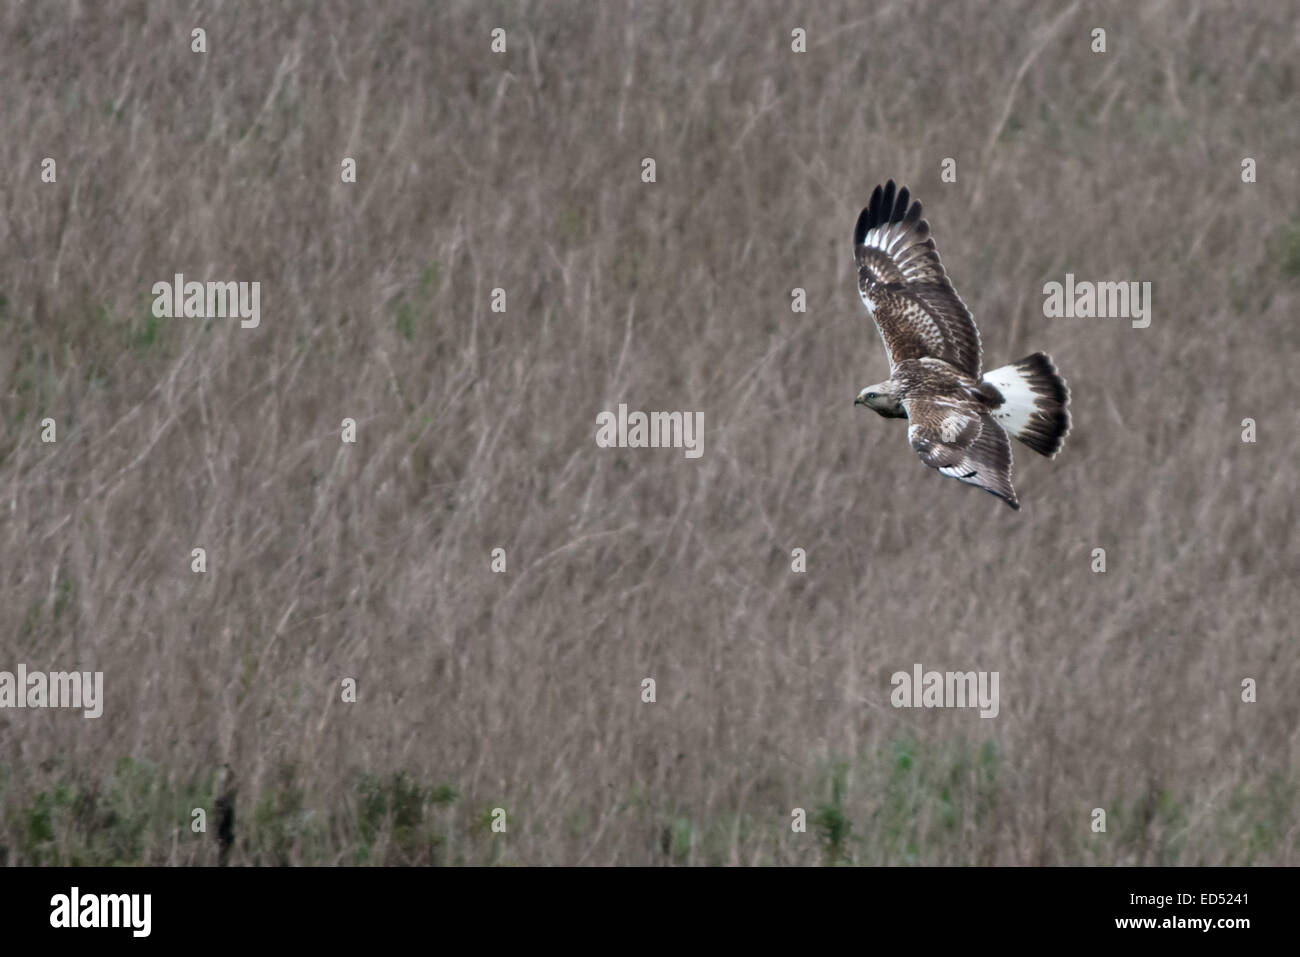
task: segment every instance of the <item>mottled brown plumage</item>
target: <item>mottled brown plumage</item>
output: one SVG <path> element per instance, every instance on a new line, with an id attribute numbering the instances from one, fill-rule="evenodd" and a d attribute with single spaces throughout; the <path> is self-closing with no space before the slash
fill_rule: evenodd
<path id="1" fill-rule="evenodd" d="M 855 252 L 859 270 L 859 292 L 876 322 L 892 369 L 902 360 L 929 357 L 939 358 L 972 377 L 979 377 L 981 360 L 980 336 L 969 311 L 954 290 L 942 264 L 919 201 L 910 203 L 907 187 L 896 192 L 892 179 L 884 188 L 877 186 L 867 207 L 861 213 L 855 231 Z"/>
<path id="2" fill-rule="evenodd" d="M 858 220 L 854 236 L 860 295 L 880 334 L 890 363 L 891 379 L 862 390 L 854 404 L 864 404 L 886 417 L 908 417 L 908 440 L 924 463 L 942 474 L 985 489 L 1018 510 L 1019 504 L 1011 479 L 1012 457 L 1006 430 L 1042 454 L 1054 457 L 1069 430 L 1068 390 L 1048 356 L 1040 352 L 982 376 L 980 336 L 970 313 L 948 279 L 918 202 L 911 202 L 908 189 L 896 190 L 893 180 L 876 188 Z"/>

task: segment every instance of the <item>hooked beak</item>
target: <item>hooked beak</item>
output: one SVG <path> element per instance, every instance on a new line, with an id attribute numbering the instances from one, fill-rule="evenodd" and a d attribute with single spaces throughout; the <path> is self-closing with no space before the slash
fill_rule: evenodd
<path id="1" fill-rule="evenodd" d="M 861 405 L 866 405 L 865 401 L 859 396 L 854 399 L 854 406 Z"/>

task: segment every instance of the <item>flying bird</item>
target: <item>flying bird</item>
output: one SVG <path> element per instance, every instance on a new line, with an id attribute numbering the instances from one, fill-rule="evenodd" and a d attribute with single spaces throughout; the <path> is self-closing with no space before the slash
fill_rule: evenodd
<path id="1" fill-rule="evenodd" d="M 890 378 L 861 390 L 855 401 L 888 418 L 908 418 L 908 441 L 924 463 L 944 475 L 987 490 L 1018 510 L 1019 501 L 1011 481 L 1012 457 L 1008 433 L 1050 459 L 1060 451 L 1071 426 L 1068 387 L 1047 354 L 1039 352 L 981 375 L 981 340 L 971 314 L 950 283 L 919 203 L 910 200 L 908 188 L 897 189 L 893 180 L 876 188 L 857 221 L 854 236 L 860 295 L 882 338 L 890 365 Z"/>

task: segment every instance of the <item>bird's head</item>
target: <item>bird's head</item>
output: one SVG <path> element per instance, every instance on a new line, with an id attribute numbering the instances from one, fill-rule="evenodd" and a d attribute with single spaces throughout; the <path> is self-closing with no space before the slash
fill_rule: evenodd
<path id="1" fill-rule="evenodd" d="M 854 402 L 855 406 L 862 405 L 872 409 L 884 417 L 906 417 L 906 413 L 898 397 L 899 385 L 891 379 L 882 383 L 864 388 L 857 396 Z"/>

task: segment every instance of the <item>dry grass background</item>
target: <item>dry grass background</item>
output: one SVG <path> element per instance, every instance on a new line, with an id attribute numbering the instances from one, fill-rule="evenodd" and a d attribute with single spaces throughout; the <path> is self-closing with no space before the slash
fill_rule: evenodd
<path id="1" fill-rule="evenodd" d="M 745 864 L 750 863 L 1300 863 L 1295 364 L 1300 280 L 1296 4 L 997 4 L 323 4 L 7 4 L 0 9 L 4 272 L 0 282 L 0 667 L 104 670 L 108 703 L 99 721 L 60 711 L 0 711 L 0 854 L 6 862 L 215 862 L 215 841 L 189 833 L 190 808 L 212 806 L 215 770 L 228 761 L 239 781 L 233 863 Z M 987 367 L 1046 349 L 1073 387 L 1074 433 L 1054 463 L 1014 447 L 1022 512 L 923 468 L 898 424 L 850 404 L 888 369 L 856 294 L 850 231 L 873 185 L 892 176 L 923 200 L 947 268 L 982 329 Z M 889 675 L 914 664 L 1001 672 L 1001 714 L 891 709 Z M 150 286 L 174 275 L 262 283 L 262 323 L 152 319 Z M 1065 276 L 1153 282 L 1153 324 L 1042 318 L 1042 285 Z M 595 447 L 595 414 L 618 406 L 704 412 L 704 455 Z M 357 158 L 359 183 L 338 182 L 342 157 Z M 508 810 L 507 835 L 485 827 L 492 807 Z M 191 27 L 207 29 L 209 53 L 189 52 Z M 809 834 L 790 833 L 793 807 L 809 810 Z M 1259 680 L 1259 703 L 1239 702 L 1244 676 Z M 39 442 L 42 417 L 58 420 L 58 444 Z M 58 184 L 38 181 L 44 156 L 58 160 Z M 1107 833 L 1090 833 L 1091 808 L 1109 810 Z M 808 29 L 808 53 L 789 52 L 794 26 Z M 195 545 L 208 549 L 208 573 L 188 570 Z M 1244 156 L 1258 159 L 1259 183 L 1240 182 Z M 345 416 L 360 423 L 356 446 L 339 441 Z M 1106 28 L 1108 53 L 1089 51 L 1092 28 Z M 495 26 L 507 29 L 507 53 L 488 52 Z M 808 290 L 808 313 L 791 313 L 793 287 Z M 808 573 L 791 573 L 792 548 L 807 549 Z M 359 702 L 339 701 L 347 676 L 359 680 Z M 1107 549 L 1107 573 L 1090 572 L 1092 548 Z M 645 676 L 657 679 L 657 704 L 639 701 Z M 507 313 L 489 311 L 492 288 L 507 290 Z M 492 548 L 507 550 L 507 573 L 489 571 Z M 1258 443 L 1240 441 L 1245 416 L 1258 420 Z M 658 183 L 639 181 L 645 156 L 656 158 Z M 944 157 L 957 160 L 957 182 L 939 181 Z"/>

